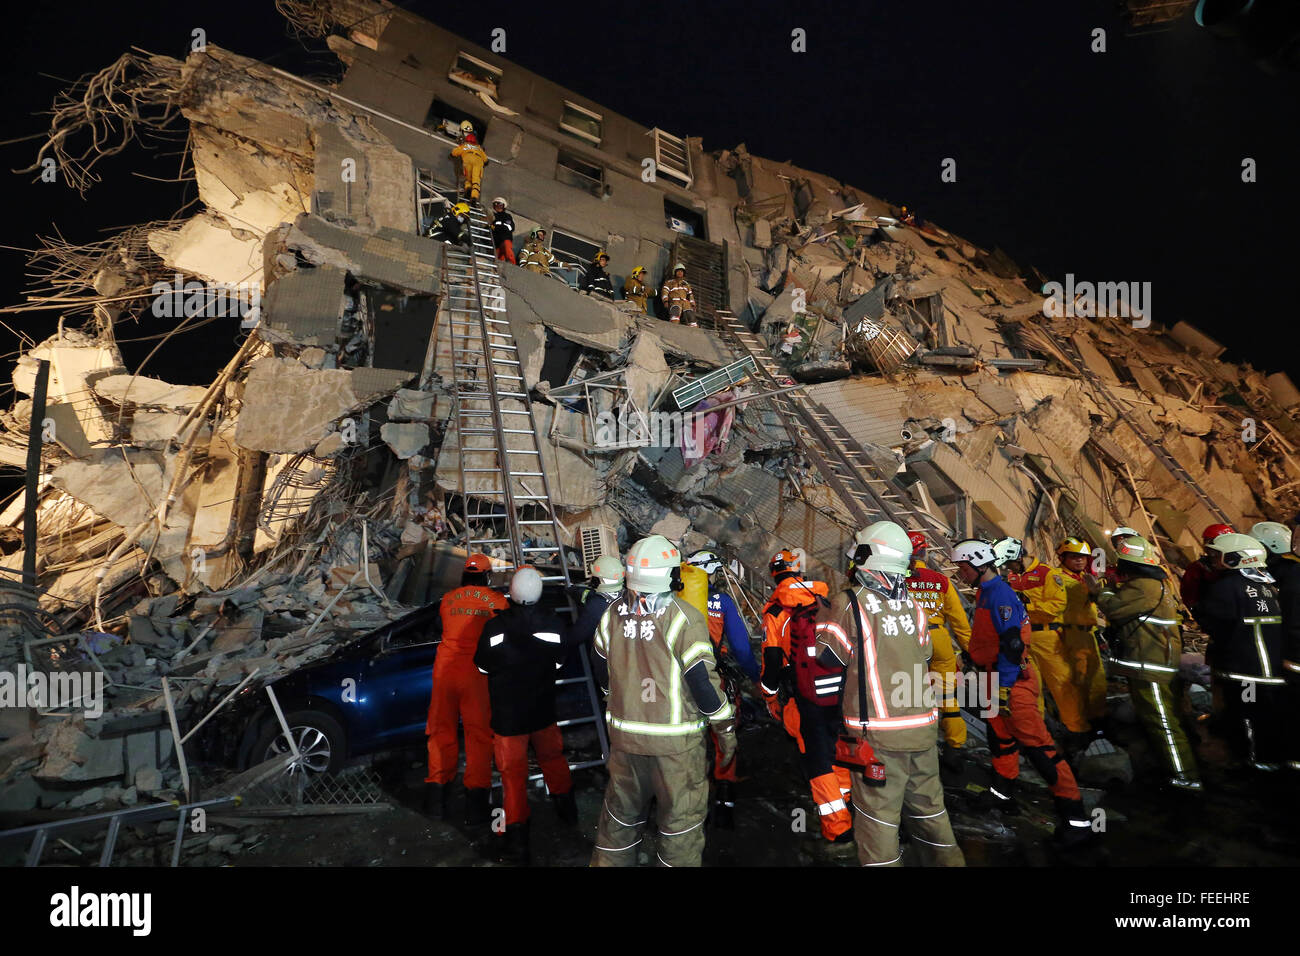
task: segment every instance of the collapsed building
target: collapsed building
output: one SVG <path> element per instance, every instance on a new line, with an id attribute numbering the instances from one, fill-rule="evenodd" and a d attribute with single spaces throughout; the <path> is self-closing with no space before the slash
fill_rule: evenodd
<path id="1" fill-rule="evenodd" d="M 76 155 L 69 144 L 131 103 L 131 123 L 186 125 L 201 210 L 178 221 L 144 224 L 91 247 L 50 243 L 33 257 L 38 306 L 68 303 L 57 335 L 26 345 L 12 372 L 14 402 L 0 417 L 0 463 L 23 470 L 36 434 L 40 468 L 0 515 L 1 661 L 36 668 L 95 667 L 107 677 L 105 715 L 7 710 L 0 745 L 0 809 L 111 807 L 184 789 L 174 738 L 245 682 L 290 671 L 432 599 L 456 579 L 468 544 L 489 552 L 501 569 L 532 553 L 558 577 L 580 577 L 595 555 L 651 533 L 723 553 L 755 619 L 774 550 L 801 547 L 813 576 L 838 581 L 846 542 L 864 521 L 888 517 L 944 540 L 1015 535 L 1044 555 L 1070 533 L 1107 548 L 1108 529 L 1128 524 L 1151 538 L 1174 569 L 1196 558 L 1199 528 L 1219 520 L 1243 526 L 1300 512 L 1300 394 L 1287 377 L 1223 361 L 1224 347 L 1188 324 L 1153 322 L 1149 299 L 1084 282 L 1045 296 L 1043 276 L 933 223 L 903 224 L 896 204 L 808 169 L 751 155 L 744 145 L 706 154 L 698 137 L 641 125 L 385 2 L 284 3 L 294 27 L 326 40 L 346 69 L 337 85 L 324 86 L 211 45 L 183 60 L 131 54 L 82 84 L 56 114 L 46 149 L 76 186 L 93 182 L 95 151 Z M 466 309 L 465 252 L 423 234 L 457 181 L 448 130 L 471 120 L 490 158 L 483 195 L 508 197 L 519 235 L 542 226 L 560 266 L 550 277 L 501 264 L 499 289 L 477 287 L 473 312 Z M 229 321 L 242 338 L 209 386 L 171 385 L 161 370 L 124 367 L 114 325 L 142 310 L 176 318 L 175 336 L 197 321 Z M 681 261 L 699 300 L 700 327 L 678 326 L 627 301 L 578 294 L 575 277 L 603 249 L 617 288 L 636 265 L 659 278 Z M 532 445 L 501 446 L 503 415 L 522 416 Z M 505 360 L 518 368 L 511 388 L 484 372 Z M 519 521 L 500 533 L 502 482 Z M 485 441 L 469 423 L 476 414 L 498 423 Z"/>

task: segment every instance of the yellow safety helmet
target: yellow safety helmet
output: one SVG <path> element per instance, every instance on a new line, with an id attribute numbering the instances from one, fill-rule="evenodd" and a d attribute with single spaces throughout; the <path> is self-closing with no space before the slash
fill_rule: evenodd
<path id="1" fill-rule="evenodd" d="M 461 202 L 455 204 L 452 208 L 453 213 L 458 216 L 463 215 L 467 215 L 470 211 L 470 207 L 467 203 Z"/>
<path id="2" fill-rule="evenodd" d="M 1065 539 L 1058 545 L 1057 552 L 1058 555 L 1070 554 L 1090 555 L 1092 553 L 1088 544 L 1078 537 L 1072 536 Z"/>
<path id="3" fill-rule="evenodd" d="M 602 258 L 609 259 L 610 257 L 608 253 L 604 250 L 600 250 L 594 257 L 592 261 L 597 262 Z"/>
<path id="4" fill-rule="evenodd" d="M 460 128 L 463 133 L 470 133 L 474 132 L 474 125 L 468 120 L 463 120 L 460 124 Z"/>
<path id="5" fill-rule="evenodd" d="M 638 266 L 633 269 L 631 274 L 634 276 L 644 274 L 646 270 L 644 266 Z"/>

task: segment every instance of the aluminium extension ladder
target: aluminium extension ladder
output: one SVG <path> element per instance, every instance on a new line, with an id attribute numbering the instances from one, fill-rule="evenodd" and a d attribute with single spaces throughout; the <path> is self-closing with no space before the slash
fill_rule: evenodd
<path id="1" fill-rule="evenodd" d="M 768 398 L 797 447 L 822 475 L 860 528 L 879 520 L 893 521 L 908 530 L 923 529 L 929 538 L 932 566 L 949 566 L 947 555 L 951 548 L 947 528 L 936 518 L 914 504 L 901 487 L 883 472 L 826 408 L 813 401 L 804 389 L 800 388 Z M 781 380 L 789 377 L 767 350 L 760 338 L 729 312 L 720 310 L 716 314 L 717 329 L 732 345 L 733 352 L 739 357 L 750 357 L 757 363 L 759 381 L 767 388 L 773 390 L 784 387 Z"/>
<path id="2" fill-rule="evenodd" d="M 493 565 L 511 570 L 528 563 L 538 568 L 544 582 L 569 587 L 569 571 L 551 498 L 535 421 L 519 352 L 512 334 L 489 221 L 481 207 L 472 204 L 469 218 L 471 246 L 444 245 L 443 284 L 454 383 L 453 424 L 456 434 L 459 481 L 467 551 L 508 556 Z M 582 676 L 559 677 L 557 687 L 584 684 L 590 713 L 557 721 L 561 729 L 594 723 L 600 747 L 601 758 L 569 763 L 572 770 L 605 764 L 609 752 L 608 735 L 599 705 L 599 695 L 585 646 L 578 648 Z M 471 486 L 475 479 L 493 479 L 485 490 Z"/>

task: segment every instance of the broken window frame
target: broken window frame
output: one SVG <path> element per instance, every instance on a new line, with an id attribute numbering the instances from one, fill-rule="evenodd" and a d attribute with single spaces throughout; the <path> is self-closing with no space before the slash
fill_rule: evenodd
<path id="1" fill-rule="evenodd" d="M 577 234 L 556 228 L 550 231 L 550 249 L 553 256 L 566 266 L 577 268 L 581 275 L 585 275 L 585 267 L 602 248 L 600 244 L 591 241 Z M 590 246 L 590 253 L 579 250 L 581 257 L 577 257 L 573 251 L 561 247 L 557 248 L 556 239 L 561 238 Z"/>
<path id="2" fill-rule="evenodd" d="M 653 141 L 653 156 L 657 174 L 665 174 L 687 189 L 692 188 L 694 179 L 691 167 L 690 155 L 685 140 L 656 127 L 648 131 L 646 135 L 651 136 Z M 675 158 L 674 154 L 680 154 L 680 159 Z"/>
<path id="3" fill-rule="evenodd" d="M 454 84 L 465 89 L 486 94 L 494 99 L 498 97 L 498 87 L 503 75 L 502 69 L 477 58 L 463 51 L 458 51 L 448 71 L 448 79 Z M 480 75 L 485 73 L 494 78 L 489 80 Z M 464 60 L 470 68 L 461 65 Z"/>
<path id="4" fill-rule="evenodd" d="M 557 155 L 557 163 L 556 180 L 600 198 L 606 189 L 604 167 L 596 163 L 591 163 L 573 153 L 560 150 Z M 599 176 L 595 178 L 578 166 L 599 172 Z"/>
<path id="5" fill-rule="evenodd" d="M 597 113 L 571 101 L 563 100 L 564 107 L 558 125 L 560 130 L 597 146 L 601 146 L 603 135 L 603 116 Z M 570 112 L 581 114 L 574 119 L 585 118 L 594 124 L 598 132 L 597 136 L 580 126 L 569 124 Z"/>

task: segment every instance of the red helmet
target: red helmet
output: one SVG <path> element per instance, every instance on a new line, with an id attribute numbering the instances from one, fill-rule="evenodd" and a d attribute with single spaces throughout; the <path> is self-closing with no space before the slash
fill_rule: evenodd
<path id="1" fill-rule="evenodd" d="M 914 555 L 920 551 L 928 549 L 928 542 L 924 533 L 919 531 L 909 531 L 908 538 L 911 543 Z"/>
<path id="2" fill-rule="evenodd" d="M 1235 533 L 1235 530 L 1230 524 L 1218 523 L 1206 527 L 1202 533 L 1202 538 L 1203 544 L 1208 545 L 1214 541 L 1219 536 L 1224 534 Z"/>
<path id="3" fill-rule="evenodd" d="M 488 573 L 492 571 L 491 559 L 485 555 L 476 553 L 469 555 L 464 568 L 464 572 L 475 572 Z"/>

